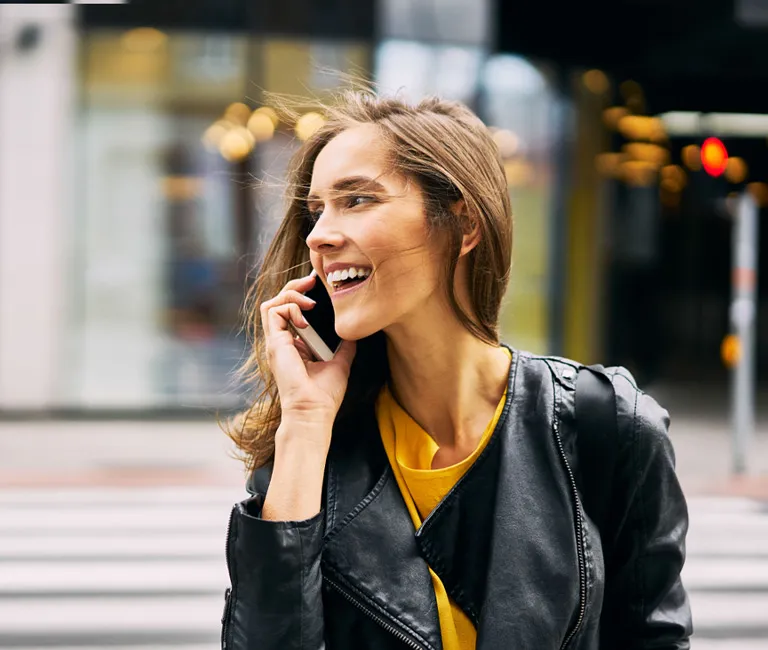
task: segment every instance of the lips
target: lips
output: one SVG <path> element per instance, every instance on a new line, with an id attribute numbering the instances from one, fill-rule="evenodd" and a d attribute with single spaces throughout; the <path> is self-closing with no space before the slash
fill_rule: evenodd
<path id="1" fill-rule="evenodd" d="M 347 286 L 342 285 L 341 287 L 337 288 L 331 284 L 332 290 L 330 293 L 332 300 L 337 298 L 344 297 L 354 292 L 366 284 L 370 278 L 369 274 L 365 279 L 360 282 L 356 282 Z"/>

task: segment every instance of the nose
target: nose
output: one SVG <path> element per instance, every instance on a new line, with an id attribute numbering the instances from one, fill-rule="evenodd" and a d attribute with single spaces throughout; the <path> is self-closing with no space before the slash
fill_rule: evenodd
<path id="1" fill-rule="evenodd" d="M 344 244 L 345 238 L 338 227 L 338 221 L 334 220 L 330 209 L 326 209 L 323 213 L 310 232 L 306 239 L 306 243 L 311 250 L 316 253 L 321 254 L 341 248 Z"/>

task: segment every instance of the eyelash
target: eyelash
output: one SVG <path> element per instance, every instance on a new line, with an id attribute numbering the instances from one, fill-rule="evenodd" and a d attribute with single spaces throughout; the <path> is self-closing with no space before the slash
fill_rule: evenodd
<path id="1" fill-rule="evenodd" d="M 365 205 L 376 201 L 376 197 L 368 195 L 351 195 L 347 197 L 346 196 L 345 207 L 350 208 L 359 207 L 359 205 Z M 318 221 L 322 212 L 321 210 L 308 210 L 308 215 L 311 223 L 314 224 Z M 354 205 L 353 202 L 359 199 L 364 199 L 366 203 Z"/>

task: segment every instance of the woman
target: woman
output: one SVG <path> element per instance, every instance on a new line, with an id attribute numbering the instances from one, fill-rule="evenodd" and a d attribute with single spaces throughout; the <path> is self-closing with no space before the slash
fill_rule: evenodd
<path id="1" fill-rule="evenodd" d="M 497 320 L 511 265 L 512 219 L 503 167 L 492 139 L 482 122 L 461 104 L 429 98 L 414 106 L 364 93 L 350 93 L 297 155 L 290 173 L 291 203 L 264 262 L 254 296 L 255 348 L 248 365 L 265 390 L 233 436 L 254 471 L 248 486 L 254 497 L 234 507 L 226 546 L 231 582 L 223 618 L 223 647 L 233 650 L 551 649 L 688 648 L 691 625 L 686 593 L 680 582 L 688 511 L 674 472 L 665 411 L 639 390 L 625 369 L 609 369 L 616 395 L 617 452 L 604 527 L 600 531 L 582 504 L 574 413 L 574 380 L 580 364 L 516 351 L 499 343 Z M 303 293 L 322 281 L 333 298 L 336 331 L 344 341 L 331 362 L 314 362 L 294 331 L 305 326 L 301 312 L 313 306 Z M 355 267 L 354 283 L 330 273 Z"/>

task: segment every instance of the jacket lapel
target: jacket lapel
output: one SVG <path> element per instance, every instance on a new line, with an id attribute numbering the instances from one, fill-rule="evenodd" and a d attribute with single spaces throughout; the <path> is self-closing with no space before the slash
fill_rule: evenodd
<path id="1" fill-rule="evenodd" d="M 375 418 L 368 415 L 358 420 L 354 432 L 334 432 L 334 446 L 328 467 L 327 488 L 327 531 L 323 556 L 323 572 L 356 599 L 427 650 L 442 650 L 439 622 L 434 592 L 427 564 L 420 555 L 413 525 L 382 446 Z"/>
<path id="2" fill-rule="evenodd" d="M 558 427 L 557 396 L 554 383 L 544 363 L 524 358 L 520 363 L 506 428 L 500 445 L 499 476 L 496 493 L 485 598 L 479 623 L 478 650 L 497 648 L 498 640 L 503 639 L 505 647 L 560 648 L 578 615 L 580 600 L 580 580 L 573 497 L 557 444 Z"/>

